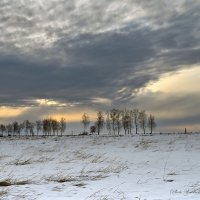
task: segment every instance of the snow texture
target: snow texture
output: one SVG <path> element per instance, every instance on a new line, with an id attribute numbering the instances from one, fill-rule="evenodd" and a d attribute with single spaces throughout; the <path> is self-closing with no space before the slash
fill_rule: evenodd
<path id="1" fill-rule="evenodd" d="M 23 199 L 30 200 L 102 200 L 122 200 L 126 199 L 131 200 L 200 200 L 200 134 L 157 134 L 152 136 L 125 136 L 121 137 L 95 136 L 75 136 L 53 137 L 44 138 L 40 137 L 4 138 L 0 138 L 0 200 L 19 200 Z"/>

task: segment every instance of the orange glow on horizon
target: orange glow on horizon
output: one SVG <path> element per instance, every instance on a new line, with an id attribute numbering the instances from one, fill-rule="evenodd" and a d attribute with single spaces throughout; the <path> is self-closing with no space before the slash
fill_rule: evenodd
<path id="1" fill-rule="evenodd" d="M 15 117 L 20 116 L 23 112 L 27 110 L 27 108 L 18 107 L 14 108 L 16 107 L 11 107 L 3 106 L 1 107 L 0 108 L 0 118 L 4 118 Z"/>
<path id="2" fill-rule="evenodd" d="M 65 118 L 66 122 L 81 122 L 82 118 L 82 116 L 84 112 L 83 112 L 79 112 L 77 113 L 61 114 L 57 114 L 47 115 L 49 116 L 45 115 L 41 117 L 44 118 L 52 118 L 58 120 L 60 120 L 62 117 Z M 86 113 L 88 114 L 91 121 L 93 121 L 96 117 L 96 113 L 92 111 L 88 112 L 85 112 Z"/>

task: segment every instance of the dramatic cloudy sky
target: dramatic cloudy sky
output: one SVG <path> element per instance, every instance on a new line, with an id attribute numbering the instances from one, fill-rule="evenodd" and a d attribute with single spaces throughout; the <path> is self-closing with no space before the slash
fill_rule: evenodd
<path id="1" fill-rule="evenodd" d="M 142 108 L 155 115 L 157 119 L 159 130 L 181 130 L 185 127 L 195 130 L 200 130 L 200 83 L 200 1 L 194 0 L 105 0 L 98 1 L 88 0 L 0 0 L 0 7 L 0 121 L 5 122 L 16 120 L 22 121 L 26 118 L 33 120 L 47 116 L 57 117 L 64 115 L 69 122 L 79 121 L 83 112 L 88 112 L 92 118 L 97 110 L 105 110 L 115 107 Z"/>

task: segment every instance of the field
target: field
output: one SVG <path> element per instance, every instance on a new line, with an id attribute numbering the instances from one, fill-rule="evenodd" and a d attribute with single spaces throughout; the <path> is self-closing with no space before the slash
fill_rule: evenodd
<path id="1" fill-rule="evenodd" d="M 121 137 L 95 136 L 76 136 L 50 137 L 46 138 L 38 137 L 6 138 L 6 137 L 0 139 L 0 200 L 19 200 L 23 199 L 28 200 L 88 200 L 149 200 L 200 200 L 200 134 L 157 134 L 152 136 L 125 136 Z"/>

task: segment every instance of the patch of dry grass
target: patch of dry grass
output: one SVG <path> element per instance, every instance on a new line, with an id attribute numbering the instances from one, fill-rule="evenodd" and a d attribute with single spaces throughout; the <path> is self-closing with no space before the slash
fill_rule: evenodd
<path id="1" fill-rule="evenodd" d="M 19 166 L 17 165 L 27 165 L 32 164 L 32 163 L 31 159 L 22 160 L 18 159 L 12 164 Z"/>
<path id="2" fill-rule="evenodd" d="M 76 177 L 61 175 L 57 175 L 55 176 L 51 176 L 45 179 L 48 181 L 51 181 L 60 183 L 69 182 L 79 181 Z"/>
<path id="3" fill-rule="evenodd" d="M 106 167 L 102 167 L 96 170 L 96 172 L 100 172 L 105 174 L 112 173 L 119 173 L 124 170 L 128 168 L 126 165 L 122 164 L 115 166 L 114 165 L 110 165 Z"/>
<path id="4" fill-rule="evenodd" d="M 80 187 L 84 187 L 86 184 L 83 182 L 79 182 L 81 183 L 77 183 L 72 186 Z"/>
<path id="5" fill-rule="evenodd" d="M 119 173 L 123 171 L 124 170 L 128 169 L 128 168 L 125 164 L 121 163 L 122 164 L 118 164 L 114 165 L 112 164 L 105 166 L 89 169 L 85 169 L 87 168 L 85 166 L 81 171 L 82 176 L 87 175 L 95 174 L 96 177 L 98 175 L 104 177 L 106 174 L 106 178 L 108 174 L 115 173 Z"/>
<path id="6" fill-rule="evenodd" d="M 41 149 L 37 152 L 44 153 L 52 153 L 57 151 L 54 149 Z"/>
<path id="7" fill-rule="evenodd" d="M 43 156 L 37 159 L 35 159 L 34 158 L 33 163 L 42 163 L 49 162 L 54 160 L 54 158 L 49 157 L 45 156 L 47 157 Z"/>
<path id="8" fill-rule="evenodd" d="M 179 175 L 175 172 L 173 171 L 170 172 L 166 175 L 172 176 Z"/>
<path id="9" fill-rule="evenodd" d="M 82 160 L 86 160 L 92 157 L 93 155 L 92 154 L 88 154 L 84 152 L 78 151 L 77 151 L 73 152 L 73 153 L 75 157 L 75 159 Z"/>
<path id="10" fill-rule="evenodd" d="M 145 140 L 143 139 L 134 147 L 139 148 L 146 149 L 150 147 L 151 141 Z"/>
<path id="11" fill-rule="evenodd" d="M 91 158 L 90 162 L 93 163 L 100 163 L 104 162 L 107 158 L 104 158 L 103 155 L 95 155 Z"/>
<path id="12" fill-rule="evenodd" d="M 31 181 L 27 179 L 28 180 L 21 180 L 13 179 L 7 178 L 9 179 L 0 180 L 0 187 L 6 187 L 14 185 L 26 185 L 31 183 Z"/>
<path id="13" fill-rule="evenodd" d="M 5 196 L 9 193 L 5 190 L 1 190 L 3 191 L 0 191 L 0 200 L 1 198 L 1 197 Z"/>
<path id="14" fill-rule="evenodd" d="M 127 199 L 124 193 L 125 192 L 120 191 L 119 188 L 113 187 L 115 188 L 103 189 L 99 190 L 95 192 L 86 198 L 85 200 L 111 200 L 118 199 L 123 200 Z"/>

